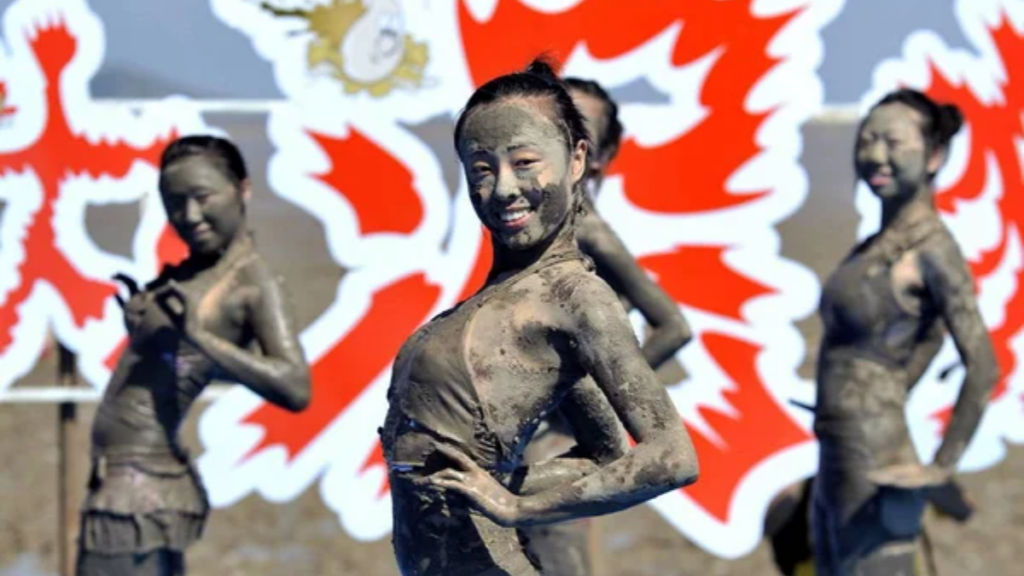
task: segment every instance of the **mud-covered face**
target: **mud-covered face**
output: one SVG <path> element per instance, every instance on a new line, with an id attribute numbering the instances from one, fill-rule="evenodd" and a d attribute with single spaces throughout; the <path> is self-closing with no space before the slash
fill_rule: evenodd
<path id="1" fill-rule="evenodd" d="M 245 226 L 244 192 L 206 157 L 192 156 L 175 162 L 162 171 L 160 179 L 160 191 L 169 222 L 194 254 L 212 254 L 223 250 Z"/>
<path id="2" fill-rule="evenodd" d="M 466 120 L 459 141 L 459 153 L 468 179 L 471 201 L 480 220 L 503 245 L 514 250 L 528 249 L 547 239 L 557 232 L 572 208 L 573 185 L 583 177 L 586 158 L 586 142 L 580 142 L 571 153 L 566 142 L 567 133 L 544 112 L 550 105 L 542 99 L 516 99 L 490 104 L 474 109 Z"/>
<path id="3" fill-rule="evenodd" d="M 590 144 L 590 150 L 588 157 L 586 175 L 589 181 L 599 184 L 603 178 L 607 168 L 616 151 L 601 148 L 601 144 L 604 140 L 609 125 L 607 104 L 601 99 L 582 91 L 573 89 L 570 93 L 576 106 L 585 118 Z"/>
<path id="4" fill-rule="evenodd" d="M 923 119 L 920 113 L 903 103 L 891 103 L 875 107 L 861 125 L 855 149 L 855 166 L 858 177 L 865 181 L 876 196 L 883 200 L 910 197 L 930 180 L 941 164 L 942 154 L 929 151 L 922 132 Z"/>

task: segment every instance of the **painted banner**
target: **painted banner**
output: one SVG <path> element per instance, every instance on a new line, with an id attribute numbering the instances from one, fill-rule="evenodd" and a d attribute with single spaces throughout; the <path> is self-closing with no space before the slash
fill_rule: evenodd
<path id="1" fill-rule="evenodd" d="M 390 532 L 390 499 L 376 430 L 384 418 L 391 361 L 402 341 L 426 320 L 474 293 L 489 268 L 489 244 L 471 207 L 452 141 L 454 120 L 475 86 L 547 52 L 563 63 L 562 73 L 598 80 L 619 102 L 626 137 L 596 206 L 688 316 L 698 338 L 675 358 L 670 394 L 693 436 L 702 464 L 702 482 L 651 503 L 675 528 L 706 549 L 725 558 L 746 554 L 758 544 L 765 507 L 780 488 L 811 475 L 817 465 L 809 414 L 789 403 L 793 399 L 813 404 L 813 384 L 796 376 L 807 346 L 793 323 L 814 312 L 819 282 L 805 267 L 782 258 L 776 225 L 799 209 L 809 190 L 800 162 L 802 126 L 822 105 L 820 33 L 841 8 L 842 0 L 653 0 L 628 5 L 618 0 L 210 0 L 214 15 L 250 38 L 254 51 L 270 63 L 286 102 L 270 108 L 266 133 L 275 150 L 267 173 L 272 191 L 322 222 L 331 258 L 345 270 L 332 304 L 300 336 L 313 369 L 314 403 L 303 414 L 287 414 L 238 386 L 206 409 L 198 423 L 205 450 L 198 464 L 215 506 L 228 506 L 251 494 L 286 503 L 315 485 L 347 531 L 357 539 L 377 539 Z M 211 131 L 187 101 L 176 98 L 149 105 L 140 113 L 92 101 L 88 85 L 104 57 L 103 25 L 83 0 L 17 0 L 3 13 L 0 78 L 0 389 L 8 387 L 35 365 L 51 334 L 79 354 L 81 371 L 93 385 L 103 387 L 125 339 L 110 277 L 120 271 L 146 281 L 185 249 L 168 228 L 156 188 L 158 153 L 177 134 Z M 955 8 L 972 50 L 951 49 L 933 32 L 916 32 L 907 39 L 902 56 L 880 63 L 863 108 L 897 85 L 912 85 L 963 107 L 968 121 L 939 180 L 939 205 L 971 262 L 1004 375 L 963 467 L 978 470 L 1002 459 L 1004 441 L 1024 442 L 1021 384 L 1015 381 L 1024 313 L 1021 228 L 1021 115 L 1024 98 L 1015 83 L 1016 57 L 1024 61 L 1024 0 L 962 0 Z M 937 447 L 962 371 L 940 383 L 938 373 L 957 359 L 948 343 L 913 396 L 908 411 L 914 439 L 925 458 Z M 137 203 L 140 215 L 128 256 L 109 253 L 90 235 L 85 214 L 92 206 Z M 864 188 L 857 194 L 864 236 L 877 224 L 877 205 Z M 643 319 L 632 315 L 642 339 Z"/>
<path id="2" fill-rule="evenodd" d="M 964 458 L 962 469 L 975 470 L 993 465 L 1004 458 L 1005 442 L 1024 443 L 1024 381 L 1020 377 L 1019 360 L 1024 349 L 1024 307 L 1022 243 L 1024 228 L 1024 152 L 1019 145 L 1024 133 L 1024 0 L 959 0 L 955 5 L 957 19 L 972 50 L 950 49 L 941 37 L 932 31 L 917 31 L 907 38 L 900 57 L 884 61 L 874 71 L 873 86 L 860 103 L 863 111 L 889 91 L 904 86 L 921 90 L 939 101 L 958 105 L 967 119 L 963 131 L 953 140 L 947 164 L 937 177 L 937 204 L 970 264 L 976 282 L 981 312 L 990 330 L 1002 374 L 977 435 Z M 938 448 L 963 376 L 962 367 L 940 382 L 939 372 L 956 364 L 958 353 L 949 338 L 912 396 L 907 410 L 916 447 L 927 462 Z M 862 219 L 859 233 L 863 238 L 878 229 L 880 207 L 865 185 L 858 188 L 857 205 Z"/>
<path id="3" fill-rule="evenodd" d="M 418 325 L 474 292 L 490 265 L 488 243 L 468 201 L 452 140 L 453 121 L 476 85 L 522 67 L 543 51 L 562 61 L 564 74 L 597 79 L 619 100 L 627 137 L 597 205 L 645 266 L 681 305 L 699 336 L 678 358 L 690 376 L 669 389 L 691 430 L 700 455 L 704 482 L 656 500 L 653 505 L 672 525 L 710 551 L 729 558 L 749 552 L 759 541 L 764 508 L 778 489 L 811 473 L 816 463 L 807 414 L 787 403 L 790 398 L 813 401 L 812 388 L 795 375 L 806 347 L 793 322 L 813 312 L 819 285 L 808 269 L 780 258 L 776 224 L 799 208 L 807 192 L 807 178 L 799 163 L 802 124 L 822 105 L 822 87 L 815 71 L 823 55 L 819 32 L 837 12 L 840 2 L 796 0 L 670 0 L 625 4 L 618 0 L 535 0 L 398 2 L 393 0 L 328 0 L 313 2 L 211 0 L 215 15 L 250 38 L 256 52 L 272 63 L 278 85 L 290 102 L 271 111 L 267 129 L 275 151 L 268 170 L 272 190 L 322 221 L 332 257 L 346 270 L 333 305 L 301 336 L 313 368 L 314 402 L 299 416 L 272 407 L 247 390 L 237 388 L 203 413 L 199 430 L 205 449 L 199 465 L 215 506 L 227 506 L 255 492 L 274 502 L 288 501 L 315 484 L 349 533 L 360 539 L 378 539 L 390 530 L 390 500 L 376 429 L 384 418 L 391 362 L 400 344 Z"/>
<path id="4" fill-rule="evenodd" d="M 185 246 L 168 227 L 156 187 L 159 155 L 175 134 L 206 131 L 199 115 L 188 111 L 184 101 L 174 98 L 136 115 L 130 110 L 95 104 L 90 98 L 89 83 L 102 62 L 105 44 L 103 25 L 83 0 L 17 0 L 3 13 L 3 36 L 0 45 L 0 200 L 4 204 L 0 227 L 0 391 L 31 370 L 48 345 L 50 333 L 80 356 L 80 368 L 91 383 L 104 385 L 125 337 L 121 313 L 113 296 L 115 289 L 109 278 L 120 271 L 144 281 L 154 277 L 163 263 L 180 259 L 186 252 Z M 133 234 L 130 255 L 108 253 L 98 245 L 86 227 L 86 210 L 95 205 L 139 203 L 139 223 Z"/>

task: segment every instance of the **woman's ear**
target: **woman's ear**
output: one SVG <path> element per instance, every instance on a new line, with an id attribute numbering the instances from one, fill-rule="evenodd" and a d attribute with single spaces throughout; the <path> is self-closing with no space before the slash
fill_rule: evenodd
<path id="1" fill-rule="evenodd" d="M 927 162 L 927 170 L 929 175 L 934 176 L 941 168 L 944 164 L 947 156 L 947 148 L 943 147 L 939 147 L 932 151 Z"/>
<path id="2" fill-rule="evenodd" d="M 245 179 L 240 182 L 240 191 L 243 202 L 247 204 L 250 200 L 252 195 L 252 191 L 251 180 L 248 178 Z"/>
<path id="3" fill-rule="evenodd" d="M 573 151 L 571 159 L 571 171 L 573 184 L 578 183 L 584 176 L 586 172 L 588 144 L 585 140 L 580 140 Z"/>

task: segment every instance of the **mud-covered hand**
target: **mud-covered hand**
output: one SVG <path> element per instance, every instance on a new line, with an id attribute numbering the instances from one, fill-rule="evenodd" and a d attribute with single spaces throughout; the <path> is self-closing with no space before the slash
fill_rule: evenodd
<path id="1" fill-rule="evenodd" d="M 115 281 L 123 284 L 126 288 L 128 292 L 128 296 L 127 301 L 119 292 L 115 292 L 115 298 L 121 308 L 125 310 L 129 302 L 137 296 L 140 292 L 139 286 L 135 280 L 123 273 L 118 273 L 111 278 Z"/>
<path id="2" fill-rule="evenodd" d="M 952 476 L 952 470 L 934 465 L 925 466 L 918 464 L 898 464 L 869 471 L 866 476 L 873 483 L 880 486 L 884 486 L 907 489 L 923 488 L 940 486 L 948 482 Z"/>
<path id="3" fill-rule="evenodd" d="M 518 520 L 518 503 L 519 497 L 513 494 L 465 454 L 450 446 L 440 445 L 437 449 L 452 462 L 453 467 L 442 470 L 424 478 L 421 482 L 426 485 L 453 491 L 465 497 L 470 503 L 472 507 L 499 525 L 513 528 Z"/>
<path id="4" fill-rule="evenodd" d="M 123 313 L 125 326 L 128 333 L 132 334 L 142 317 L 144 310 L 144 304 L 138 284 L 135 280 L 123 273 L 118 273 L 111 278 L 116 282 L 123 284 L 127 290 L 127 298 L 123 296 L 120 292 L 115 292 L 115 298 Z"/>
<path id="5" fill-rule="evenodd" d="M 175 280 L 169 280 L 165 286 L 159 290 L 156 297 L 158 304 L 168 316 L 186 340 L 195 343 L 202 329 L 198 315 L 198 301 L 184 289 Z"/>

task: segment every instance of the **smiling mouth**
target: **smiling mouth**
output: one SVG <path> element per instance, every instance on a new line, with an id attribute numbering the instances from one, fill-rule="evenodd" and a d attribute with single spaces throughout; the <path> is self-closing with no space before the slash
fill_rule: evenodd
<path id="1" fill-rule="evenodd" d="M 888 175 L 880 174 L 874 174 L 868 179 L 868 183 L 873 186 L 883 186 L 888 184 L 892 181 L 892 177 Z"/>
<path id="2" fill-rule="evenodd" d="M 201 228 L 197 228 L 191 229 L 188 233 L 190 238 L 196 240 L 202 240 L 207 238 L 212 235 L 212 230 L 206 226 Z"/>
<path id="3" fill-rule="evenodd" d="M 524 228 L 533 214 L 532 210 L 525 208 L 513 210 L 506 210 L 498 213 L 498 218 L 501 228 L 510 231 L 515 231 Z"/>

